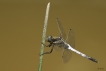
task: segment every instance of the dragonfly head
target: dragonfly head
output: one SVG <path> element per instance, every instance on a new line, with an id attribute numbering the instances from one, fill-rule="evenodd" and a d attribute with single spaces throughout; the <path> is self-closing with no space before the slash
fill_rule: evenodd
<path id="1" fill-rule="evenodd" d="M 47 42 L 51 42 L 53 38 L 52 36 L 47 36 L 46 40 Z"/>

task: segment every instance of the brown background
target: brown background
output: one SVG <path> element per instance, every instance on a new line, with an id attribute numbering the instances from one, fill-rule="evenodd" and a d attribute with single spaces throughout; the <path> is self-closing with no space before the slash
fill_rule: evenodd
<path id="1" fill-rule="evenodd" d="M 76 49 L 88 55 L 93 57 L 99 61 L 99 64 L 95 63 L 72 52 L 73 54 L 72 58 L 68 63 L 64 64 L 61 56 L 63 52 L 58 52 L 54 51 L 53 53 L 49 55 L 45 55 L 43 61 L 43 71 L 101 71 L 97 68 L 105 68 L 102 71 L 105 71 L 106 64 L 105 59 L 106 61 L 106 55 L 105 57 L 106 51 L 106 1 L 104 0 L 41 0 L 43 1 L 39 0 L 38 1 L 34 0 L 0 0 L 0 71 L 38 71 L 39 59 L 40 47 L 41 49 L 42 32 L 44 23 L 45 11 L 48 2 L 50 1 L 51 3 L 49 18 L 47 31 L 47 35 L 59 36 L 58 26 L 57 26 L 55 18 L 59 18 L 67 34 L 70 28 L 72 28 L 73 29 L 75 33 L 75 37 Z M 50 48 L 45 48 L 45 51 L 50 51 Z"/>

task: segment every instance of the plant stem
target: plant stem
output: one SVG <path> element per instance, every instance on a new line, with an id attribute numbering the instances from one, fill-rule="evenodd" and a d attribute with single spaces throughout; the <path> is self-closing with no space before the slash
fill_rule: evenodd
<path id="1" fill-rule="evenodd" d="M 42 38 L 42 41 L 45 45 L 46 32 L 47 25 L 48 21 L 49 11 L 50 5 L 50 1 L 47 5 L 45 17 L 44 24 L 44 26 Z M 39 67 L 38 71 L 42 71 L 42 67 L 43 59 L 43 55 L 41 55 L 40 58 Z M 44 50 L 44 45 L 42 43 L 41 47 L 41 51 L 40 54 L 42 54 Z"/>

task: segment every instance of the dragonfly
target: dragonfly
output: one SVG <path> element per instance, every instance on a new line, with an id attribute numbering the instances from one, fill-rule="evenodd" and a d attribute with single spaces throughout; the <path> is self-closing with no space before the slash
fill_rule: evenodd
<path id="1" fill-rule="evenodd" d="M 61 50 L 62 49 L 63 50 L 62 54 L 63 62 L 66 63 L 70 60 L 72 55 L 72 51 L 80 55 L 81 56 L 86 58 L 94 62 L 98 63 L 98 61 L 92 57 L 89 56 L 75 49 L 75 41 L 74 32 L 71 28 L 69 31 L 67 35 L 67 38 L 65 32 L 58 18 L 56 18 L 56 19 L 60 33 L 60 36 L 59 37 L 47 36 L 46 41 L 46 42 L 50 42 L 48 43 L 50 44 L 46 45 L 42 43 L 45 47 L 52 47 L 50 51 L 49 52 L 45 52 L 39 55 L 49 54 L 52 53 L 53 50 Z"/>

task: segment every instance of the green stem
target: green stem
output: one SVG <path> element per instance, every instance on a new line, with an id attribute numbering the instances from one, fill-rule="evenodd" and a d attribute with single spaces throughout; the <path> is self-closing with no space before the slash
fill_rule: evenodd
<path id="1" fill-rule="evenodd" d="M 48 21 L 49 11 L 50 5 L 50 1 L 47 5 L 45 17 L 44 24 L 44 26 L 42 38 L 42 41 L 45 45 L 46 32 L 47 25 Z M 42 67 L 43 59 L 43 55 L 41 55 L 40 58 L 39 67 L 38 71 L 42 71 Z M 40 54 L 42 54 L 44 50 L 44 46 L 42 44 L 41 46 L 41 50 Z"/>

